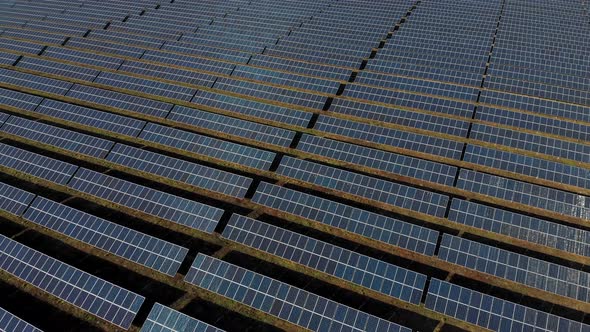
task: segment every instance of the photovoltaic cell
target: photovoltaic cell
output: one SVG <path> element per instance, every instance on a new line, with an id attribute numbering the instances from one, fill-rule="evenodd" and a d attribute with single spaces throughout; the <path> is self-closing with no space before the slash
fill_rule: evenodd
<path id="1" fill-rule="evenodd" d="M 13 65 L 19 57 L 19 55 L 8 53 L 0 51 L 0 65 L 4 65 L 9 66 Z"/>
<path id="2" fill-rule="evenodd" d="M 13 116 L 11 116 L 0 129 L 0 131 L 34 141 L 53 146 L 85 155 L 100 158 L 104 158 L 114 143 L 110 141 L 49 125 Z"/>
<path id="3" fill-rule="evenodd" d="M 439 259 L 458 265 L 545 291 L 585 302 L 590 298 L 590 274 L 571 268 L 523 255 L 447 234 L 444 233 L 438 255 Z"/>
<path id="4" fill-rule="evenodd" d="M 93 109 L 74 105 L 49 99 L 45 99 L 34 111 L 37 113 L 86 126 L 127 136 L 135 137 L 138 135 L 146 122 L 131 118 L 100 111 Z"/>
<path id="5" fill-rule="evenodd" d="M 24 54 L 28 54 L 37 55 L 40 53 L 44 46 L 39 44 L 17 40 L 5 38 L 0 38 L 0 49 L 4 49 L 19 52 Z"/>
<path id="6" fill-rule="evenodd" d="M 164 145 L 213 158 L 220 159 L 225 161 L 239 164 L 245 166 L 263 170 L 269 170 L 275 155 L 274 153 L 234 143 L 213 138 L 151 123 L 148 124 L 139 136 L 142 139 Z"/>
<path id="7" fill-rule="evenodd" d="M 399 331 L 410 332 L 411 330 L 330 300 L 251 271 L 199 253 L 184 280 L 189 283 L 261 311 L 312 331 Z"/>
<path id="8" fill-rule="evenodd" d="M 202 111 L 197 109 L 180 106 L 175 106 L 171 112 L 167 119 L 191 125 L 197 127 L 209 130 L 214 130 L 221 133 L 225 133 L 265 143 L 284 147 L 288 147 L 295 136 L 295 132 L 279 128 L 264 125 L 257 123 L 208 112 Z"/>
<path id="9" fill-rule="evenodd" d="M 0 88 L 0 107 L 4 106 L 21 109 L 28 111 L 34 110 L 37 105 L 41 102 L 43 98 L 41 97 L 14 91 L 6 89 Z"/>
<path id="10" fill-rule="evenodd" d="M 477 193 L 502 199 L 508 201 L 527 205 L 586 220 L 590 219 L 590 198 L 582 195 L 572 193 L 519 181 L 464 169 L 460 169 L 457 185 L 458 188 Z"/>
<path id="11" fill-rule="evenodd" d="M 101 55 L 82 51 L 55 47 L 48 47 L 43 53 L 42 57 L 58 59 L 76 63 L 78 63 L 111 69 L 117 69 L 124 60 L 114 57 Z"/>
<path id="12" fill-rule="evenodd" d="M 78 168 L 77 166 L 18 148 L 0 142 L 0 165 L 35 177 L 44 179 L 61 185 L 66 184 Z"/>
<path id="13" fill-rule="evenodd" d="M 7 332 L 43 332 L 39 329 L 0 307 L 0 331 Z"/>
<path id="14" fill-rule="evenodd" d="M 18 63 L 16 67 L 24 68 L 24 69 L 41 72 L 53 75 L 61 76 L 91 82 L 97 76 L 99 72 L 98 70 L 62 63 L 55 61 L 51 61 L 40 58 L 23 57 Z"/>
<path id="15" fill-rule="evenodd" d="M 252 179 L 213 168 L 170 157 L 160 154 L 120 144 L 116 144 L 106 159 L 112 162 L 134 169 L 192 185 L 208 190 L 243 199 L 252 181 Z"/>
<path id="16" fill-rule="evenodd" d="M 426 281 L 427 276 L 366 256 L 293 232 L 246 217 L 235 214 L 234 213 L 223 232 L 222 236 L 232 241 L 254 248 L 308 267 L 375 291 L 414 304 L 419 304 Z"/>
<path id="17" fill-rule="evenodd" d="M 64 95 L 72 85 L 72 83 L 48 78 L 6 69 L 0 69 L 0 82 L 3 83 L 39 91 L 61 95 Z"/>
<path id="18" fill-rule="evenodd" d="M 284 156 L 276 173 L 297 180 L 306 182 L 329 189 L 344 192 L 388 204 L 398 207 L 436 216 L 443 217 L 449 197 L 443 195 L 363 175 L 302 160 Z"/>
<path id="19" fill-rule="evenodd" d="M 101 72 L 94 81 L 94 83 L 101 84 L 117 88 L 135 91 L 143 94 L 147 94 L 172 99 L 188 101 L 193 97 L 196 91 L 195 89 L 173 84 L 140 78 L 119 74 L 107 72 Z"/>
<path id="20" fill-rule="evenodd" d="M 117 286 L 41 253 L 6 237 L 0 235 L 0 269 L 60 299 L 122 328 L 128 329 L 144 301 L 144 297 Z"/>
<path id="21" fill-rule="evenodd" d="M 166 220 L 208 233 L 213 232 L 217 223 L 223 214 L 223 210 L 156 190 L 130 182 L 82 168 L 70 182 L 68 186 L 73 189 L 114 203 L 135 210 Z"/>
<path id="22" fill-rule="evenodd" d="M 147 319 L 142 327 L 141 332 L 222 332 L 224 331 L 170 308 L 158 303 L 155 303 L 151 310 Z"/>
<path id="23" fill-rule="evenodd" d="M 3 212 L 17 216 L 20 216 L 26 209 L 33 199 L 34 199 L 35 195 L 26 191 L 17 188 L 0 182 L 0 212 Z"/>
<path id="24" fill-rule="evenodd" d="M 184 248 L 123 226 L 116 224 L 42 197 L 37 197 L 22 217 L 26 220 L 90 245 L 139 264 L 171 276 L 175 275 L 186 255 L 189 250 Z"/>
<path id="25" fill-rule="evenodd" d="M 559 331 L 590 331 L 590 326 L 564 318 L 478 292 L 437 279 L 433 278 L 430 283 L 425 305 L 428 309 L 495 331 L 523 331 L 528 330 L 552 332 Z"/>
<path id="26" fill-rule="evenodd" d="M 293 190 L 267 183 L 261 182 L 252 200 L 255 203 L 280 211 L 337 228 L 381 242 L 430 256 L 434 254 L 439 232 L 433 230 L 346 205 Z"/>

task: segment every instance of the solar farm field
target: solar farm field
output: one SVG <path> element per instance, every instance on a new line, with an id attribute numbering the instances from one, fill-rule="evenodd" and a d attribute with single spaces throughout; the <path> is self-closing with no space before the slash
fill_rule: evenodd
<path id="1" fill-rule="evenodd" d="M 590 332 L 590 2 L 554 0 L 197 0 L 0 0 L 0 332 L 132 331 L 136 332 L 297 331 L 413 331 Z"/>

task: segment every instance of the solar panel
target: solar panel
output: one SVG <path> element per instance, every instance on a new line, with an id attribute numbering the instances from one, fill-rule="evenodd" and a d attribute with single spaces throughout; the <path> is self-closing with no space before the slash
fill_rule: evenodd
<path id="1" fill-rule="evenodd" d="M 110 42 L 114 42 L 122 44 L 132 45 L 140 47 L 154 48 L 158 49 L 162 45 L 164 40 L 162 39 L 152 37 L 136 35 L 117 31 L 105 30 L 92 30 L 87 36 L 87 38 L 94 39 L 102 40 Z"/>
<path id="2" fill-rule="evenodd" d="M 138 136 L 140 132 L 145 125 L 145 121 L 143 121 L 110 113 L 100 111 L 67 103 L 57 101 L 49 99 L 45 99 L 35 110 L 35 112 L 48 116 L 70 122 L 122 135 L 134 137 Z"/>
<path id="3" fill-rule="evenodd" d="M 55 34 L 38 31 L 27 31 L 27 30 L 8 28 L 2 33 L 2 37 L 12 38 L 17 39 L 21 39 L 29 41 L 39 42 L 45 44 L 57 44 L 61 45 L 64 41 L 66 37 L 64 36 L 60 36 Z"/>
<path id="4" fill-rule="evenodd" d="M 213 232 L 223 213 L 223 210 L 143 186 L 86 169 L 81 168 L 72 180 L 68 183 L 68 187 L 98 198 L 150 215 L 208 233 Z"/>
<path id="5" fill-rule="evenodd" d="M 190 125 L 196 127 L 228 134 L 264 143 L 285 147 L 289 147 L 295 135 L 295 132 L 279 128 L 269 126 L 213 113 L 202 111 L 197 109 L 180 106 L 175 105 L 167 119 Z"/>
<path id="6" fill-rule="evenodd" d="M 62 76 L 79 80 L 91 82 L 98 75 L 99 71 L 94 69 L 86 68 L 58 62 L 46 60 L 42 58 L 36 58 L 24 57 L 17 63 L 17 67 L 23 68 L 29 70 L 40 72 L 52 75 Z"/>
<path id="7" fill-rule="evenodd" d="M 74 165 L 34 153 L 18 148 L 0 142 L 0 165 L 35 177 L 44 179 L 62 185 L 68 182 L 78 167 Z"/>
<path id="8" fill-rule="evenodd" d="M 95 52 L 105 53 L 134 58 L 139 58 L 143 54 L 144 50 L 140 48 L 128 46 L 120 44 L 111 43 L 97 40 L 91 40 L 87 38 L 73 37 L 67 41 L 66 46 L 73 48 L 82 49 Z"/>
<path id="9" fill-rule="evenodd" d="M 35 195 L 4 183 L 0 182 L 0 212 L 11 214 L 16 216 L 20 216 L 24 212 L 31 202 L 34 199 Z"/>
<path id="10" fill-rule="evenodd" d="M 8 53 L 0 51 L 0 65 L 4 65 L 9 66 L 13 65 L 18 59 L 19 57 L 19 55 Z"/>
<path id="11" fill-rule="evenodd" d="M 160 48 L 163 50 L 171 51 L 185 54 L 229 61 L 240 63 L 246 63 L 250 57 L 250 53 L 235 50 L 223 49 L 205 45 L 200 45 L 175 41 L 168 41 Z"/>
<path id="12" fill-rule="evenodd" d="M 0 107 L 5 107 L 22 109 L 28 111 L 34 110 L 37 105 L 41 102 L 43 98 L 41 97 L 31 95 L 1 88 L 0 89 Z"/>
<path id="13" fill-rule="evenodd" d="M 363 123 L 338 118 L 322 115 L 320 115 L 314 127 L 318 131 L 345 137 L 352 139 L 365 141 L 377 144 L 390 146 L 418 152 L 430 154 L 453 159 L 460 159 L 463 143 L 455 141 L 409 132 Z"/>
<path id="14" fill-rule="evenodd" d="M 76 84 L 67 92 L 66 96 L 108 107 L 112 107 L 123 110 L 160 118 L 165 118 L 169 113 L 173 106 L 172 104 L 125 94 L 108 90 Z"/>
<path id="15" fill-rule="evenodd" d="M 158 79 L 163 79 L 176 82 L 180 82 L 197 86 L 211 88 L 217 77 L 212 75 L 189 70 L 174 68 L 169 66 L 152 64 L 135 61 L 126 60 L 117 71 L 125 72 L 154 77 Z"/>
<path id="16" fill-rule="evenodd" d="M 294 262 L 392 297 L 415 304 L 419 304 L 426 281 L 426 276 L 385 262 L 302 235 L 240 215 L 233 214 L 222 234 L 224 238 Z"/>
<path id="17" fill-rule="evenodd" d="M 63 60 L 71 62 L 78 63 L 111 69 L 117 69 L 122 64 L 123 60 L 115 57 L 101 55 L 72 49 L 53 47 L 48 47 L 43 53 L 42 57 L 47 58 L 51 58 Z"/>
<path id="18" fill-rule="evenodd" d="M 194 56 L 178 54 L 161 51 L 147 50 L 141 58 L 143 60 L 156 62 L 181 67 L 185 67 L 227 75 L 230 75 L 236 65 L 233 64 L 216 60 L 194 57 Z"/>
<path id="19" fill-rule="evenodd" d="M 1 132 L 49 145 L 62 149 L 93 157 L 104 158 L 114 143 L 110 141 L 69 130 L 13 116 L 11 116 L 0 129 Z"/>
<path id="20" fill-rule="evenodd" d="M 313 113 L 294 110 L 284 107 L 250 100 L 226 95 L 222 94 L 199 90 L 191 102 L 195 104 L 238 113 L 257 118 L 283 123 L 300 127 L 307 127 Z"/>
<path id="21" fill-rule="evenodd" d="M 255 203 L 277 210 L 317 222 L 368 238 L 388 244 L 426 255 L 433 256 L 439 232 L 433 230 L 350 206 L 271 184 L 262 181 L 251 201 Z"/>
<path id="22" fill-rule="evenodd" d="M 42 197 L 37 197 L 22 217 L 26 220 L 90 245 L 115 255 L 171 276 L 175 275 L 189 250 L 187 249 L 120 225 L 116 224 Z"/>
<path id="23" fill-rule="evenodd" d="M 2 308 L 0 306 L 0 330 L 6 332 L 43 332 L 39 329 L 23 320 Z"/>
<path id="24" fill-rule="evenodd" d="M 0 112 L 0 127 L 10 116 L 10 115 L 3 113 Z"/>
<path id="25" fill-rule="evenodd" d="M 280 85 L 290 86 L 294 88 L 317 91 L 315 92 L 330 94 L 336 94 L 339 88 L 340 84 L 339 82 L 299 75 L 248 66 L 237 66 L 231 75 L 238 77 L 270 83 Z"/>
<path id="26" fill-rule="evenodd" d="M 586 220 L 590 219 L 590 198 L 582 195 L 576 194 L 519 181 L 469 170 L 461 169 L 459 175 L 457 185 L 458 188 L 477 193 L 502 199 L 511 202 L 523 204 L 534 207 Z"/>
<path id="27" fill-rule="evenodd" d="M 43 45 L 38 44 L 30 42 L 26 42 L 24 41 L 5 38 L 0 38 L 0 49 L 10 50 L 21 53 L 26 54 L 38 55 L 41 51 L 43 49 Z"/>
<path id="28" fill-rule="evenodd" d="M 185 183 L 208 190 L 243 199 L 252 182 L 252 179 L 213 168 L 170 157 L 160 154 L 120 144 L 116 144 L 109 154 L 106 159 L 111 162 L 116 163 L 129 168 L 153 174 L 177 181 Z"/>
<path id="29" fill-rule="evenodd" d="M 170 308 L 158 303 L 155 303 L 150 312 L 148 317 L 141 330 L 141 332 L 222 332 L 224 331 Z"/>
<path id="30" fill-rule="evenodd" d="M 255 54 L 248 63 L 249 65 L 274 69 L 278 69 L 304 75 L 321 77 L 341 81 L 345 81 L 349 79 L 351 74 L 351 70 L 307 62 L 297 61 L 293 59 L 274 57 L 262 54 Z"/>
<path id="31" fill-rule="evenodd" d="M 151 123 L 149 123 L 142 132 L 139 137 L 144 140 L 205 156 L 262 170 L 268 170 L 274 159 L 275 155 L 274 153 L 238 144 L 180 130 Z"/>
<path id="32" fill-rule="evenodd" d="M 472 269 L 552 293 L 586 302 L 590 297 L 590 287 L 588 283 L 590 279 L 590 274 L 578 270 L 494 247 L 447 234 L 444 233 L 438 255 L 439 258 L 445 261 Z"/>
<path id="33" fill-rule="evenodd" d="M 284 283 L 226 262 L 199 253 L 185 278 L 187 282 L 225 297 L 312 331 L 344 330 L 357 331 L 410 331 L 412 330 L 365 313 Z"/>
<path id="34" fill-rule="evenodd" d="M 125 75 L 107 72 L 101 72 L 94 81 L 94 83 L 101 84 L 112 87 L 135 91 L 143 94 L 147 94 L 172 99 L 188 101 L 193 97 L 196 91 L 195 89 L 189 88 L 183 86 L 177 85 Z"/>
<path id="35" fill-rule="evenodd" d="M 531 330 L 540 331 L 587 331 L 590 327 L 586 325 L 505 300 L 478 292 L 434 278 L 430 282 L 425 305 L 428 309 L 492 330 L 503 331 Z"/>
<path id="36" fill-rule="evenodd" d="M 72 85 L 72 83 L 48 78 L 6 69 L 0 69 L 0 82 L 3 83 L 26 88 L 55 94 L 64 95 Z"/>
<path id="37" fill-rule="evenodd" d="M 457 170 L 458 168 L 438 163 L 392 153 L 328 139 L 310 135 L 304 134 L 301 138 L 296 149 L 309 153 L 354 164 L 365 167 L 402 176 L 409 177 L 450 186 L 453 185 Z"/>
<path id="38" fill-rule="evenodd" d="M 143 297 L 64 263 L 21 244 L 4 236 L 0 235 L 0 269 L 66 302 L 118 326 L 127 330 L 144 301 Z"/>
<path id="39" fill-rule="evenodd" d="M 447 196 L 379 179 L 315 163 L 289 157 L 284 157 L 276 173 L 297 180 L 306 182 L 329 189 L 339 191 L 402 208 L 440 217 L 444 216 L 448 200 Z"/>

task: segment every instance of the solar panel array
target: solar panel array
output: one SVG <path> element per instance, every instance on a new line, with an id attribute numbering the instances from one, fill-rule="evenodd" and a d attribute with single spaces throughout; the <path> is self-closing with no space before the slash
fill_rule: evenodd
<path id="1" fill-rule="evenodd" d="M 0 272 L 3 287 L 23 290 L 0 300 L 0 331 L 69 330 L 47 322 L 53 308 L 72 320 L 105 330 L 132 327 L 142 331 L 236 331 L 273 328 L 348 331 L 428 331 L 446 325 L 465 330 L 532 331 L 590 331 L 589 323 L 590 207 L 590 29 L 587 2 L 512 0 L 373 1 L 355 0 L 299 0 L 294 2 L 230 0 L 48 1 L 0 0 Z M 31 296 L 38 298 L 46 315 L 25 310 Z M 310 279 L 307 286 L 293 284 L 301 274 Z M 377 299 L 385 310 L 367 304 Z"/>

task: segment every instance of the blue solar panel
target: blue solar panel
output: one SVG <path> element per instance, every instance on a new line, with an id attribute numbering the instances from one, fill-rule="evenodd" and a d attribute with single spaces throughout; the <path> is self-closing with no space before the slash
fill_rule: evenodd
<path id="1" fill-rule="evenodd" d="M 180 82 L 197 86 L 210 88 L 218 77 L 212 75 L 189 70 L 175 68 L 163 65 L 158 65 L 135 61 L 125 61 L 117 71 L 126 72 L 163 79 L 176 82 Z"/>
<path id="2" fill-rule="evenodd" d="M 440 217 L 444 215 L 449 198 L 443 195 L 363 175 L 302 160 L 284 156 L 276 172 L 284 176 L 333 190 L 345 192 L 353 195 L 388 204 L 394 206 L 415 211 Z"/>
<path id="3" fill-rule="evenodd" d="M 279 128 L 268 126 L 261 124 L 203 111 L 197 109 L 179 106 L 175 106 L 171 112 L 167 119 L 191 125 L 192 126 L 228 134 L 265 143 L 284 147 L 288 147 L 295 136 L 295 132 Z"/>
<path id="4" fill-rule="evenodd" d="M 183 86 L 151 80 L 120 74 L 105 72 L 101 72 L 94 81 L 94 83 L 106 85 L 111 87 L 134 91 L 139 93 L 152 95 L 172 99 L 188 101 L 194 96 L 196 90 L 192 88 L 188 88 Z"/>
<path id="5" fill-rule="evenodd" d="M 495 331 L 526 331 L 530 330 L 539 331 L 590 331 L 589 326 L 508 301 L 478 292 L 437 279 L 433 278 L 430 283 L 425 305 L 428 309 Z"/>
<path id="6" fill-rule="evenodd" d="M 582 195 L 576 194 L 519 181 L 468 170 L 461 169 L 459 175 L 457 186 L 458 188 L 502 199 L 510 202 L 519 203 L 569 216 L 586 220 L 590 220 L 590 198 Z"/>
<path id="7" fill-rule="evenodd" d="M 51 158 L 8 145 L 0 142 L 0 165 L 35 177 L 40 178 L 59 184 L 66 184 L 78 168 L 77 166 Z"/>
<path id="8" fill-rule="evenodd" d="M 312 331 L 346 330 L 351 331 L 410 331 L 412 330 L 365 313 L 262 275 L 203 254 L 198 254 L 185 278 L 187 282 L 225 297 Z"/>
<path id="9" fill-rule="evenodd" d="M 213 232 L 223 213 L 223 210 L 163 192 L 106 175 L 82 168 L 68 184 L 68 187 L 101 199 L 166 220 L 208 233 Z"/>
<path id="10" fill-rule="evenodd" d="M 0 235 L 0 269 L 66 302 L 116 325 L 127 330 L 144 301 L 144 297 L 117 286 L 32 249 L 6 237 Z"/>
<path id="11" fill-rule="evenodd" d="M 268 170 L 274 158 L 275 154 L 270 152 L 238 144 L 180 130 L 151 123 L 149 123 L 142 132 L 139 137 L 144 140 L 167 146 L 212 158 L 223 160 L 229 162 L 236 163 L 245 166 L 263 170 Z"/>
<path id="12" fill-rule="evenodd" d="M 130 168 L 164 177 L 212 191 L 243 199 L 252 181 L 252 179 L 213 168 L 170 157 L 160 154 L 117 143 L 107 157 L 107 160 Z"/>
<path id="13" fill-rule="evenodd" d="M 170 308 L 158 303 L 155 303 L 150 312 L 148 317 L 141 330 L 141 332 L 222 332 L 224 331 Z"/>
<path id="14" fill-rule="evenodd" d="M 34 110 L 37 105 L 42 101 L 42 97 L 35 96 L 6 89 L 0 88 L 0 107 L 5 106 L 5 107 L 21 109 L 28 111 Z"/>
<path id="15" fill-rule="evenodd" d="M 430 229 L 346 205 L 293 190 L 263 182 L 262 181 L 251 201 L 267 207 L 340 229 L 388 244 L 431 256 L 434 254 L 439 232 Z"/>
<path id="16" fill-rule="evenodd" d="M 6 38 L 0 38 L 0 49 L 10 50 L 26 54 L 38 55 L 40 53 L 44 46 L 39 44 Z"/>
<path id="17" fill-rule="evenodd" d="M 0 131 L 29 140 L 38 142 L 85 155 L 100 158 L 104 158 L 114 143 L 110 141 L 49 125 L 13 116 L 11 116 L 0 129 Z"/>
<path id="18" fill-rule="evenodd" d="M 78 63 L 111 69 L 117 69 L 124 60 L 114 57 L 106 56 L 93 53 L 63 48 L 53 47 L 48 47 L 43 53 L 42 57 L 58 59 Z"/>
<path id="19" fill-rule="evenodd" d="M 4 65 L 9 66 L 13 65 L 19 57 L 19 55 L 8 53 L 0 51 L 0 65 Z"/>
<path id="20" fill-rule="evenodd" d="M 91 82 L 98 75 L 99 71 L 94 69 L 86 68 L 78 66 L 62 63 L 55 61 L 51 61 L 40 58 L 36 58 L 24 57 L 18 62 L 17 67 L 53 75 L 61 76 Z"/>
<path id="21" fill-rule="evenodd" d="M 188 252 L 187 249 L 120 225 L 116 224 L 42 197 L 37 197 L 22 217 L 26 220 L 90 245 L 168 275 L 174 276 Z"/>
<path id="22" fill-rule="evenodd" d="M 23 320 L 2 308 L 0 308 L 0 330 L 4 332 L 43 332 L 39 329 Z"/>
<path id="23" fill-rule="evenodd" d="M 19 216 L 24 212 L 36 195 L 30 193 L 12 186 L 0 182 L 0 213 L 6 213 L 14 215 Z"/>
<path id="24" fill-rule="evenodd" d="M 426 276 L 385 262 L 302 235 L 249 218 L 233 214 L 223 232 L 222 236 L 230 240 L 283 258 L 375 291 L 414 304 L 419 304 L 422 296 L 426 281 Z"/>
<path id="25" fill-rule="evenodd" d="M 189 55 L 184 55 L 166 52 L 163 51 L 147 50 L 141 58 L 143 60 L 183 67 L 191 68 L 199 70 L 212 72 L 226 75 L 230 75 L 235 66 L 234 64 L 213 60 L 194 57 Z"/>
<path id="26" fill-rule="evenodd" d="M 65 46 L 74 48 L 103 53 L 114 54 L 120 56 L 130 57 L 135 58 L 139 58 L 143 54 L 144 50 L 140 48 L 134 47 L 102 41 L 96 40 L 91 40 L 87 38 L 74 37 L 69 39 Z"/>
<path id="27" fill-rule="evenodd" d="M 0 83 L 3 83 L 15 86 L 23 87 L 29 89 L 61 95 L 64 95 L 72 85 L 72 83 L 48 78 L 6 69 L 0 69 Z"/>
<path id="28" fill-rule="evenodd" d="M 102 106 L 111 107 L 144 115 L 162 118 L 166 117 L 173 106 L 172 104 L 116 92 L 77 84 L 75 84 L 66 95 L 66 96 L 97 104 Z"/>
<path id="29" fill-rule="evenodd" d="M 347 137 L 351 139 L 366 141 L 372 143 L 384 145 L 449 158 L 456 159 L 460 159 L 463 143 L 435 137 L 383 127 L 322 115 L 320 115 L 314 129 L 331 134 Z"/>
<path id="30" fill-rule="evenodd" d="M 340 86 L 339 82 L 306 76 L 259 68 L 248 66 L 237 66 L 231 75 L 233 76 L 280 85 L 288 86 L 299 89 L 311 90 L 322 93 L 331 94 L 336 94 Z"/>

